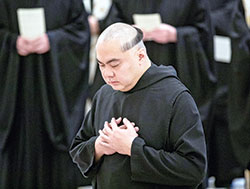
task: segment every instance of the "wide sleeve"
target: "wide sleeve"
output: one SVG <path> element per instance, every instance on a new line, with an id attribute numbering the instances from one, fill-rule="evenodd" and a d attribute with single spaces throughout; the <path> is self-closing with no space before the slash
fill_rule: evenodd
<path id="1" fill-rule="evenodd" d="M 11 21 L 7 9 L 8 11 L 8 8 L 4 1 L 2 0 L 0 2 L 0 47 L 1 51 L 5 49 L 3 48 L 10 47 L 8 48 L 16 49 L 16 42 L 18 34 L 18 33 L 11 32 L 11 28 L 13 28 L 14 27 L 10 25 Z M 7 46 L 4 46 L 5 45 Z"/>
<path id="2" fill-rule="evenodd" d="M 74 163 L 76 163 L 80 170 L 84 177 L 89 177 L 93 176 L 97 173 L 100 163 L 101 165 L 102 159 L 97 163 L 95 163 L 95 143 L 97 136 L 93 127 L 94 113 L 94 109 L 92 108 L 88 113 L 85 118 L 81 127 L 73 141 L 73 142 L 70 149 L 70 154 L 72 158 Z"/>
<path id="3" fill-rule="evenodd" d="M 199 32 L 196 28 L 192 27 L 184 27 L 177 32 L 179 36 L 177 47 L 177 61 L 176 66 L 178 71 L 178 75 L 180 79 L 187 87 L 191 92 L 194 99 L 199 109 L 203 120 L 205 120 L 209 112 L 209 104 L 211 104 L 213 97 L 215 92 L 217 79 L 216 78 L 214 70 L 211 66 L 212 62 L 210 62 L 200 40 Z"/>
<path id="4" fill-rule="evenodd" d="M 16 42 L 18 34 L 14 32 L 13 25 L 9 25 L 13 22 L 8 12 L 8 8 L 4 1 L 2 0 L 0 2 L 0 105 L 0 124 L 1 122 L 0 131 L 0 149 L 4 148 L 7 138 L 11 128 L 12 122 L 14 118 L 15 106 L 17 91 L 18 70 L 19 64 L 19 57 L 16 50 Z"/>
<path id="5" fill-rule="evenodd" d="M 88 16 L 83 4 L 82 1 L 78 0 L 73 0 L 73 2 L 69 5 L 71 6 L 70 10 L 70 14 L 68 20 L 68 21 L 64 26 L 50 30 L 47 32 L 49 37 L 50 43 L 51 44 L 56 47 L 61 49 L 65 45 L 73 47 L 74 49 L 81 48 L 87 44 L 89 43 L 90 38 L 90 34 L 89 27 L 87 19 Z"/>
<path id="6" fill-rule="evenodd" d="M 190 94 L 184 91 L 176 100 L 173 106 L 172 116 L 170 126 L 170 134 L 165 138 L 169 137 L 170 144 L 166 144 L 172 147 L 172 151 L 166 151 L 166 149 L 155 149 L 147 144 L 142 138 L 138 137 L 133 141 L 131 153 L 131 164 L 132 180 L 137 181 L 154 183 L 172 186 L 195 186 L 201 183 L 204 176 L 207 164 L 206 155 L 205 139 L 199 114 L 195 104 Z"/>

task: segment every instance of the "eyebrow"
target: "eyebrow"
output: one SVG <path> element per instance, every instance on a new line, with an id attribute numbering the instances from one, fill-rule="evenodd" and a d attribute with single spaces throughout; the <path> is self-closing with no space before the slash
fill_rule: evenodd
<path id="1" fill-rule="evenodd" d="M 120 60 L 121 59 L 114 58 L 106 62 L 106 64 L 110 64 L 110 63 L 115 62 Z M 105 64 L 105 63 L 102 62 L 97 59 L 96 59 L 99 64 Z"/>

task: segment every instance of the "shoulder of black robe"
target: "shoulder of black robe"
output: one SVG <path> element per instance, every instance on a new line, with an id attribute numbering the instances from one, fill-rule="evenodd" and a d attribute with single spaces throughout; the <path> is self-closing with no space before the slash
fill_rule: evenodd
<path id="1" fill-rule="evenodd" d="M 33 66 L 32 62 L 36 62 L 37 68 L 37 75 L 36 79 L 38 89 L 36 91 L 41 98 L 40 108 L 43 113 L 44 125 L 51 140 L 57 149 L 67 150 L 74 135 L 78 129 L 83 117 L 84 109 L 85 96 L 88 80 L 88 58 L 90 43 L 90 35 L 86 12 L 85 11 L 81 0 L 71 0 L 67 1 L 61 0 L 53 1 L 49 0 L 43 1 L 30 1 L 26 0 L 16 1 L 11 1 L 1 0 L 0 3 L 0 58 L 0 71 L 1 75 L 0 88 L 0 101 L 4 105 L 0 107 L 0 121 L 7 124 L 1 127 L 0 134 L 0 147 L 3 148 L 11 128 L 14 116 L 17 94 L 17 90 L 18 76 L 20 61 L 24 62 L 28 65 Z M 16 13 L 17 8 L 33 8 L 36 7 L 44 7 L 45 11 L 46 26 L 50 44 L 50 51 L 42 55 L 32 55 L 25 57 L 21 57 L 17 54 L 15 46 L 16 40 L 19 34 Z"/>
<path id="2" fill-rule="evenodd" d="M 213 21 L 213 25 L 215 28 L 216 34 L 219 35 L 227 36 L 231 38 L 238 38 L 241 32 L 243 32 L 244 28 L 245 28 L 244 19 L 241 18 L 244 17 L 244 11 L 243 7 L 242 2 L 241 0 L 229 0 L 229 1 L 222 3 L 224 4 L 216 5 L 218 6 L 214 5 L 214 10 L 212 10 L 211 15 Z"/>
<path id="3" fill-rule="evenodd" d="M 171 67 L 160 66 L 152 65 L 142 77 L 133 89 L 127 92 L 114 91 L 109 85 L 105 85 L 99 90 L 94 98 L 93 105 L 91 110 L 86 117 L 72 145 L 70 153 L 74 161 L 85 176 L 96 176 L 97 182 L 102 188 L 115 188 L 118 183 L 120 188 L 144 188 L 146 189 L 155 187 L 162 188 L 193 188 L 200 183 L 204 175 L 206 167 L 206 155 L 205 140 L 200 118 L 199 113 L 194 102 L 187 89 L 177 78 L 175 70 Z M 134 121 L 140 128 L 139 137 L 134 140 L 132 147 L 132 154 L 130 158 L 116 153 L 110 156 L 103 156 L 100 162 L 94 165 L 94 144 L 97 137 L 99 129 L 103 129 L 104 121 L 108 121 L 113 117 L 126 117 L 130 120 Z"/>

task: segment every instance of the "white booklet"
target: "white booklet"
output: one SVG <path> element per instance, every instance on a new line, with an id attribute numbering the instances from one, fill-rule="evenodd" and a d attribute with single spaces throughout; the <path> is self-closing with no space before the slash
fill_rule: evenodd
<path id="1" fill-rule="evenodd" d="M 214 38 L 214 59 L 217 61 L 224 63 L 230 63 L 231 61 L 232 52 L 231 51 L 231 39 L 228 37 L 215 35 Z"/>
<path id="2" fill-rule="evenodd" d="M 156 14 L 135 14 L 133 15 L 133 19 L 134 23 L 140 27 L 142 29 L 146 31 L 151 31 L 155 29 L 157 27 L 162 23 L 161 17 L 159 13 L 154 13 Z"/>
<path id="3" fill-rule="evenodd" d="M 46 32 L 46 26 L 45 19 L 44 8 L 19 8 L 18 10 L 17 8 L 17 13 L 19 29 L 21 36 L 22 36 L 29 39 L 33 39 L 37 37 L 38 37 Z"/>

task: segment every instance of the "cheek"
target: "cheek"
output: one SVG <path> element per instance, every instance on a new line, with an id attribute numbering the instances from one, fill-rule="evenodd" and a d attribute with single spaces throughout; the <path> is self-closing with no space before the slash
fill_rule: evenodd
<path id="1" fill-rule="evenodd" d="M 127 72 L 123 72 L 117 77 L 121 83 L 125 84 L 125 85 L 130 83 L 133 78 L 131 74 L 132 73 Z"/>
<path id="2" fill-rule="evenodd" d="M 106 80 L 107 77 L 104 75 L 106 75 L 104 70 L 100 69 L 101 75 L 104 81 L 107 82 L 107 78 Z"/>

